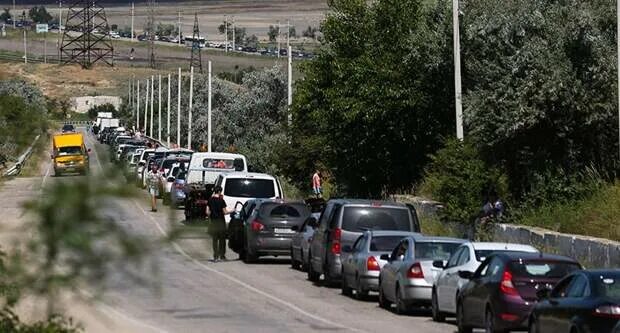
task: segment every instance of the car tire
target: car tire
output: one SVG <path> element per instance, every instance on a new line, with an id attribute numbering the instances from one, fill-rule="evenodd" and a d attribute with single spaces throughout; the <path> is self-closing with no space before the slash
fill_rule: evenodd
<path id="1" fill-rule="evenodd" d="M 303 249 L 300 250 L 301 270 L 307 272 L 308 270 L 308 263 L 304 260 Z"/>
<path id="2" fill-rule="evenodd" d="M 369 291 L 362 288 L 362 285 L 358 275 L 357 277 L 356 275 L 356 282 L 355 295 L 358 300 L 363 301 L 367 299 L 368 297 Z"/>
<path id="3" fill-rule="evenodd" d="M 291 268 L 295 270 L 299 270 L 300 266 L 300 265 L 299 261 L 295 259 L 293 252 L 293 248 L 291 247 L 290 251 L 291 263 Z"/>
<path id="4" fill-rule="evenodd" d="M 382 308 L 388 310 L 391 308 L 391 302 L 386 298 L 382 287 L 381 288 L 381 283 L 379 283 L 379 298 L 378 296 L 379 306 Z"/>
<path id="5" fill-rule="evenodd" d="M 457 303 L 457 332 L 460 333 L 472 333 L 473 329 L 470 327 L 464 324 L 464 316 L 462 304 L 460 303 L 461 302 Z"/>
<path id="6" fill-rule="evenodd" d="M 344 276 L 344 271 L 342 271 L 341 286 L 341 291 L 342 295 L 346 296 L 351 297 L 353 293 L 353 289 L 352 288 L 348 286 L 345 275 Z"/>
<path id="7" fill-rule="evenodd" d="M 244 263 L 248 264 L 252 264 L 257 262 L 259 257 L 255 254 L 249 251 L 246 251 L 244 258 Z"/>
<path id="8" fill-rule="evenodd" d="M 405 315 L 409 314 L 410 310 L 410 308 L 402 297 L 402 296 L 399 285 L 396 286 L 395 294 L 396 300 L 395 299 L 396 307 L 396 314 L 401 315 Z"/>
<path id="9" fill-rule="evenodd" d="M 532 316 L 532 318 L 530 318 L 528 325 L 528 333 L 539 333 L 538 325 L 536 321 L 535 317 Z"/>
<path id="10" fill-rule="evenodd" d="M 309 260 L 307 273 L 307 277 L 309 281 L 314 282 L 318 282 L 320 277 L 320 273 L 315 272 L 311 261 L 311 254 L 309 254 Z"/>
<path id="11" fill-rule="evenodd" d="M 440 311 L 438 304 L 437 294 L 435 289 L 433 289 L 432 296 L 432 302 L 431 300 L 432 306 L 432 317 L 433 321 L 438 322 L 445 322 L 446 317 L 444 313 Z"/>
<path id="12" fill-rule="evenodd" d="M 485 312 L 485 332 L 488 333 L 500 333 L 507 332 L 504 330 L 499 330 L 496 328 L 495 317 L 493 312 L 488 306 Z"/>

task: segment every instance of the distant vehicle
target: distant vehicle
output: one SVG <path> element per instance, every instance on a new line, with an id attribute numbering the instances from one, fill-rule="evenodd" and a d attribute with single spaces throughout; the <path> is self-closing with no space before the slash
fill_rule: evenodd
<path id="1" fill-rule="evenodd" d="M 365 230 L 388 230 L 412 232 L 420 232 L 420 227 L 415 208 L 404 204 L 386 201 L 378 201 L 354 199 L 335 199 L 327 202 L 319 221 L 319 226 L 314 235 L 310 247 L 310 262 L 307 273 L 309 281 L 318 281 L 321 275 L 324 275 L 325 283 L 329 285 L 340 280 L 342 269 L 341 261 L 344 255 L 343 248 L 347 245 L 351 246 Z"/>
<path id="2" fill-rule="evenodd" d="M 174 178 L 172 186 L 170 190 L 170 197 L 169 201 L 171 206 L 177 208 L 185 204 L 186 195 L 184 190 L 185 186 L 185 182 L 187 173 L 186 169 L 182 171 L 179 167 L 175 167 L 172 172 L 172 175 Z"/>
<path id="3" fill-rule="evenodd" d="M 459 271 L 459 276 L 470 281 L 463 288 L 457 299 L 457 323 L 459 332 L 472 332 L 472 328 L 486 328 L 488 332 L 493 332 L 526 329 L 528 325 L 528 319 L 533 306 L 537 300 L 536 292 L 541 288 L 551 288 L 561 279 L 571 272 L 581 269 L 581 265 L 573 259 L 557 255 L 514 252 L 505 252 L 491 254 L 478 268 L 475 272 L 467 271 Z"/>
<path id="4" fill-rule="evenodd" d="M 159 176 L 160 196 L 163 200 L 166 205 L 170 197 L 169 193 L 170 193 L 175 177 L 171 172 L 173 168 L 177 167 L 177 169 L 182 165 L 184 170 L 188 168 L 190 159 L 189 157 L 177 156 L 172 155 L 165 158 L 160 162 L 158 166 L 159 170 Z"/>
<path id="5" fill-rule="evenodd" d="M 202 48 L 206 47 L 206 41 L 204 37 L 199 37 L 195 39 L 192 37 L 194 36 L 190 37 L 189 36 L 184 38 L 184 44 L 189 47 L 192 47 L 195 40 L 198 44 L 198 47 Z"/>
<path id="6" fill-rule="evenodd" d="M 320 216 L 320 213 L 312 213 L 300 227 L 294 227 L 292 228 L 295 232 L 291 240 L 291 248 L 290 252 L 291 260 L 291 265 L 293 269 L 302 269 L 303 271 L 307 270 L 309 259 L 309 248 L 311 240 L 316 228 L 318 227 L 318 220 Z"/>
<path id="7" fill-rule="evenodd" d="M 279 199 L 254 199 L 248 201 L 246 204 L 254 207 L 249 215 L 243 217 L 245 222 L 244 225 L 243 236 L 244 242 L 239 252 L 240 256 L 244 262 L 249 263 L 257 261 L 260 256 L 273 255 L 290 255 L 290 250 L 292 237 L 295 232 L 294 228 L 299 228 L 310 215 L 310 211 L 304 202 L 289 202 Z"/>
<path id="8" fill-rule="evenodd" d="M 382 268 L 379 277 L 379 306 L 388 310 L 392 304 L 396 304 L 396 314 L 407 314 L 414 307 L 427 306 L 431 304 L 431 289 L 440 270 L 433 266 L 433 262 L 437 260 L 447 260 L 465 240 L 445 237 L 428 237 L 416 235 L 402 239 L 389 255 L 382 255 L 381 259 L 388 261 Z"/>
<path id="9" fill-rule="evenodd" d="M 217 178 L 214 185 L 222 187 L 222 194 L 228 208 L 237 210 L 237 206 L 242 206 L 247 201 L 251 199 L 284 199 L 284 196 L 281 185 L 278 179 L 268 174 L 240 172 L 221 173 Z M 226 221 L 230 222 L 230 216 L 226 215 Z"/>
<path id="10" fill-rule="evenodd" d="M 178 43 L 179 42 L 179 38 L 176 36 L 172 36 L 168 38 L 168 42 L 174 43 Z"/>
<path id="11" fill-rule="evenodd" d="M 89 159 L 88 154 L 91 150 L 86 148 L 82 133 L 65 133 L 63 134 L 57 134 L 53 136 L 53 150 L 51 156 L 53 163 L 55 175 L 58 176 L 64 173 L 75 173 L 86 174 L 89 169 Z"/>
<path id="12" fill-rule="evenodd" d="M 364 232 L 353 245 L 350 249 L 343 249 L 343 251 L 352 253 L 342 262 L 342 283 L 341 287 L 343 295 L 351 296 L 355 289 L 355 296 L 359 299 L 365 299 L 368 295 L 369 291 L 379 291 L 379 277 L 381 268 L 388 262 L 380 257 L 383 255 L 389 255 L 402 239 L 410 236 L 419 235 L 411 232 L 393 231 L 369 231 Z"/>
<path id="13" fill-rule="evenodd" d="M 160 38 L 159 36 L 159 41 L 166 42 L 170 42 L 170 38 L 166 36 L 161 36 Z"/>
<path id="14" fill-rule="evenodd" d="M 539 302 L 534 306 L 529 321 L 529 333 L 556 332 L 612 332 L 615 326 L 620 325 L 620 270 L 615 270 L 599 270 L 575 271 L 560 281 L 553 290 L 542 288 L 537 291 Z"/>
<path id="15" fill-rule="evenodd" d="M 118 32 L 114 31 L 110 31 L 109 34 L 110 37 L 114 39 L 117 39 L 121 38 L 120 34 Z"/>
<path id="16" fill-rule="evenodd" d="M 446 315 L 456 315 L 456 300 L 462 288 L 469 281 L 458 277 L 458 271 L 475 271 L 479 266 L 491 253 L 500 252 L 520 252 L 539 253 L 537 249 L 529 245 L 502 243 L 472 242 L 466 242 L 460 246 L 454 254 L 448 259 L 447 263 L 443 261 L 434 262 L 433 266 L 437 268 L 442 269 L 433 287 L 432 301 L 433 319 L 440 322 L 444 320 Z"/>
<path id="17" fill-rule="evenodd" d="M 201 218 L 205 217 L 207 199 L 211 196 L 214 185 L 218 176 L 223 173 L 238 172 L 247 172 L 248 168 L 245 156 L 239 154 L 235 154 L 214 152 L 197 152 L 192 155 L 185 181 L 185 198 L 184 207 L 186 220 L 191 220 L 195 218 Z"/>
<path id="18" fill-rule="evenodd" d="M 63 133 L 71 132 L 75 132 L 75 128 L 74 125 L 70 124 L 64 124 L 61 131 Z"/>

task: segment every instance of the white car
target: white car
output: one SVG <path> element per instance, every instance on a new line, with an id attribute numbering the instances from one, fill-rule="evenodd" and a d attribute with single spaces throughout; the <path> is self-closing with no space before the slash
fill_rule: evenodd
<path id="1" fill-rule="evenodd" d="M 215 187 L 222 186 L 222 193 L 228 209 L 235 209 L 244 205 L 248 200 L 253 198 L 262 199 L 284 199 L 284 196 L 281 185 L 278 179 L 268 174 L 237 172 L 224 173 L 219 175 L 215 182 Z M 230 216 L 226 214 L 226 222 L 230 222 Z"/>
<path id="2" fill-rule="evenodd" d="M 432 295 L 432 312 L 433 320 L 440 322 L 444 321 L 447 315 L 454 315 L 456 312 L 456 301 L 459 293 L 463 287 L 468 281 L 459 277 L 458 272 L 463 271 L 475 272 L 482 262 L 493 252 L 519 252 L 536 253 L 540 251 L 529 245 L 514 244 L 508 243 L 474 242 L 466 242 L 461 245 L 450 257 L 446 263 L 439 261 L 433 262 L 434 267 L 443 269 L 438 276 L 433 286 Z"/>

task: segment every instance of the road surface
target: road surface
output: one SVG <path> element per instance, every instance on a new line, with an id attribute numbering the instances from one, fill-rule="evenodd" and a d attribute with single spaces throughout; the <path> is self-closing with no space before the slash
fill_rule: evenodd
<path id="1" fill-rule="evenodd" d="M 340 295 L 340 289 L 328 288 L 307 281 L 305 273 L 291 269 L 286 258 L 266 258 L 256 264 L 248 265 L 236 260 L 236 254 L 228 252 L 229 261 L 216 263 L 209 261 L 212 257 L 211 243 L 204 230 L 198 229 L 184 234 L 172 243 L 153 251 L 152 258 L 157 267 L 154 274 L 149 267 L 141 273 L 151 275 L 158 283 L 157 290 L 145 287 L 120 272 L 115 272 L 110 280 L 103 304 L 69 306 L 69 311 L 83 321 L 88 331 L 141 332 L 307 332 L 326 331 L 359 332 L 456 332 L 454 323 L 439 324 L 432 321 L 428 312 L 406 316 L 400 316 L 379 308 L 375 297 L 367 301 L 360 301 Z M 138 234 L 154 240 L 165 236 L 172 227 L 182 226 L 183 215 L 181 210 L 170 213 L 167 207 L 156 213 L 151 213 L 145 193 L 140 198 L 116 200 L 105 207 L 105 213 L 118 223 Z M 8 217 L 3 220 L 3 237 L 16 236 L 20 232 L 11 232 L 11 227 L 17 227 L 24 218 L 19 203 L 35 197 L 46 184 L 64 179 L 52 177 L 49 162 L 45 162 L 40 177 L 14 179 L 3 185 L 0 194 L 5 198 L 1 207 Z M 99 159 L 102 146 L 91 153 L 91 169 L 96 175 L 107 161 Z M 93 137 L 88 137 L 87 146 L 94 148 L 97 144 Z"/>

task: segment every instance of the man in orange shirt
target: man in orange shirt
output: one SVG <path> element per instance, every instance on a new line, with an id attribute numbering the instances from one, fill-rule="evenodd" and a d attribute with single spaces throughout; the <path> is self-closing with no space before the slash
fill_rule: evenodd
<path id="1" fill-rule="evenodd" d="M 318 198 L 321 198 L 322 196 L 321 179 L 321 175 L 319 170 L 316 170 L 313 176 L 312 177 L 312 186 L 314 195 Z"/>

